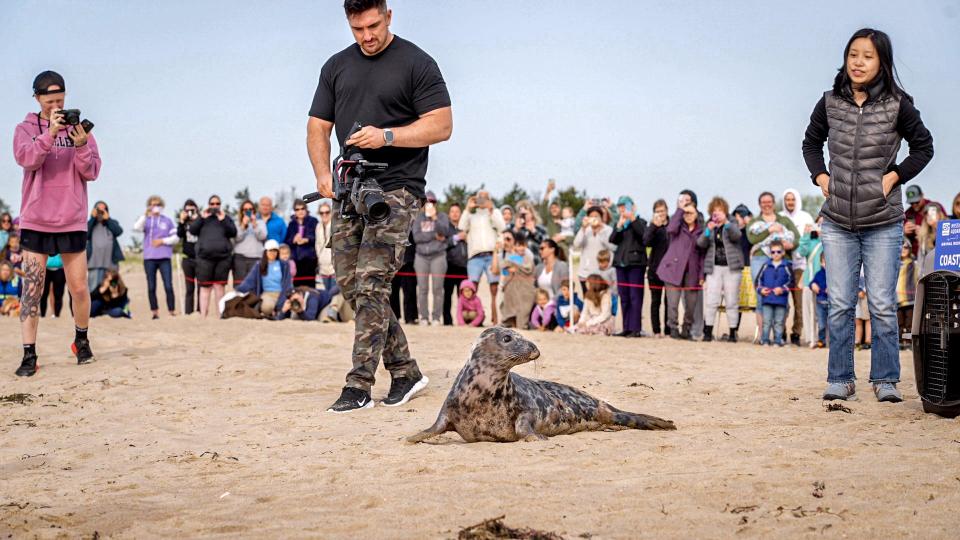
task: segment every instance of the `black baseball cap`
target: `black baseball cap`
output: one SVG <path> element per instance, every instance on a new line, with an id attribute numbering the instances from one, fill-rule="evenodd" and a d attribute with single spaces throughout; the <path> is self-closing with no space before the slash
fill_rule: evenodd
<path id="1" fill-rule="evenodd" d="M 43 72 L 35 77 L 33 84 L 34 95 L 45 95 L 65 92 L 65 81 L 61 75 L 53 71 L 48 71 Z M 51 90 L 49 88 L 55 85 L 60 88 Z"/>
<path id="2" fill-rule="evenodd" d="M 923 198 L 923 194 L 922 190 L 919 185 L 914 184 L 908 187 L 905 193 L 907 202 L 911 204 L 913 203 L 920 202 Z"/>

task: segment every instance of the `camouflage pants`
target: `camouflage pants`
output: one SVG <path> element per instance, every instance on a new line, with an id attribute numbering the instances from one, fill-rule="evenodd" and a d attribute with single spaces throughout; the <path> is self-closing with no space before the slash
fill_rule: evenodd
<path id="1" fill-rule="evenodd" d="M 340 218 L 338 202 L 333 212 L 332 235 L 332 250 L 337 282 L 346 300 L 355 311 L 355 339 L 352 356 L 353 367 L 346 377 L 346 385 L 368 391 L 375 382 L 375 374 L 382 355 L 385 368 L 395 377 L 420 377 L 416 361 L 411 358 L 406 337 L 390 306 L 391 281 L 401 265 L 412 222 L 420 207 L 420 201 L 403 188 L 385 193 L 385 199 L 391 209 L 391 216 L 381 224 L 366 223 L 360 218 Z"/>

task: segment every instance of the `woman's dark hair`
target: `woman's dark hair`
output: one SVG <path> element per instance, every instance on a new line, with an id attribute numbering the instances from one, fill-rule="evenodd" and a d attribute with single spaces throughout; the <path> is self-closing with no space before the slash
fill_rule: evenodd
<path id="1" fill-rule="evenodd" d="M 106 211 L 109 212 L 109 208 L 108 204 L 104 201 L 100 200 L 95 203 L 94 202 L 93 208 L 96 208 L 98 205 L 103 204 Z"/>
<path id="2" fill-rule="evenodd" d="M 861 38 L 868 38 L 876 49 L 880 65 L 880 70 L 877 76 L 883 83 L 885 91 L 896 97 L 900 97 L 904 92 L 901 86 L 898 74 L 894 63 L 892 42 L 885 32 L 869 28 L 863 28 L 854 33 L 848 42 L 844 50 L 843 61 L 834 82 L 833 91 L 834 96 L 840 96 L 850 92 L 852 83 L 847 72 L 847 63 L 850 49 L 854 41 Z"/>
<path id="3" fill-rule="evenodd" d="M 588 216 L 592 213 L 596 212 L 597 213 L 602 217 L 604 216 L 604 211 L 602 207 L 598 206 L 592 206 L 587 209 L 586 214 Z"/>
<path id="4" fill-rule="evenodd" d="M 764 191 L 759 195 L 758 199 L 758 203 L 766 196 L 773 198 L 775 204 L 776 202 L 776 198 L 774 194 L 768 191 Z"/>
<path id="5" fill-rule="evenodd" d="M 525 231 L 521 230 L 514 230 L 512 231 L 505 231 L 512 235 L 516 244 L 525 244 L 527 240 L 527 235 Z"/>
<path id="6" fill-rule="evenodd" d="M 12 215 L 8 212 L 3 212 L 0 216 L 0 227 L 2 227 L 2 223 L 4 219 L 9 221 L 7 223 L 9 227 L 11 231 L 13 227 L 13 219 Z"/>
<path id="7" fill-rule="evenodd" d="M 376 8 L 382 13 L 386 11 L 387 7 L 386 0 L 345 0 L 343 6 L 347 16 L 357 15 L 372 8 Z"/>
<path id="8" fill-rule="evenodd" d="M 554 251 L 557 259 L 558 260 L 566 262 L 567 260 L 565 252 L 560 246 L 557 242 L 550 238 L 546 238 L 540 243 L 549 245 Z"/>
<path id="9" fill-rule="evenodd" d="M 657 199 L 653 204 L 653 211 L 655 212 L 658 207 L 661 206 L 665 207 L 665 209 L 668 209 L 668 206 L 665 200 L 661 198 L 662 199 Z"/>
<path id="10" fill-rule="evenodd" d="M 261 276 L 266 276 L 268 272 L 269 261 L 268 256 L 268 250 L 264 250 L 262 254 L 261 259 L 259 263 L 259 271 Z M 242 276 L 238 279 L 243 280 L 246 276 Z M 277 260 L 279 260 L 279 252 L 278 256 Z"/>
<path id="11" fill-rule="evenodd" d="M 197 204 L 192 198 L 188 198 L 183 204 L 184 209 L 189 206 L 193 206 L 195 208 L 200 208 Z"/>
<path id="12" fill-rule="evenodd" d="M 118 271 L 110 269 L 105 272 L 105 278 L 109 278 L 111 281 L 116 280 L 118 285 L 117 288 L 117 294 L 116 298 L 121 298 L 127 293 L 127 289 Z M 109 288 L 106 293 L 103 294 L 104 300 L 110 300 L 114 298 L 111 294 L 111 292 Z"/>
<path id="13" fill-rule="evenodd" d="M 208 205 L 214 198 L 218 199 L 221 203 L 222 205 L 222 198 L 215 194 L 212 194 L 208 199 Z"/>
<path id="14" fill-rule="evenodd" d="M 253 207 L 254 214 L 257 210 L 257 206 L 250 200 L 246 198 L 239 206 L 238 211 L 238 216 L 241 220 L 243 216 L 243 207 L 248 204 Z"/>
<path id="15" fill-rule="evenodd" d="M 601 304 L 603 294 L 608 290 L 609 284 L 600 274 L 591 274 L 587 279 L 587 289 L 583 296 L 596 306 L 600 306 Z"/>

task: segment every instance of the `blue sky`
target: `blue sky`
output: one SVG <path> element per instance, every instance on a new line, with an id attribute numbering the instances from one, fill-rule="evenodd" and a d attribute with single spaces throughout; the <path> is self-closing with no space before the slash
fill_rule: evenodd
<path id="1" fill-rule="evenodd" d="M 394 32 L 417 43 L 438 61 L 454 102 L 454 138 L 432 149 L 427 185 L 439 193 L 449 183 L 484 184 L 500 193 L 514 182 L 540 191 L 548 177 L 556 178 L 560 186 L 575 185 L 597 195 L 631 194 L 645 210 L 660 195 L 672 203 L 679 189 L 691 187 L 704 199 L 716 194 L 755 206 L 756 193 L 766 188 L 778 193 L 791 186 L 813 194 L 799 146 L 813 105 L 831 83 L 849 35 L 862 26 L 880 27 L 892 36 L 901 77 L 934 135 L 938 154 L 917 181 L 929 195 L 947 204 L 960 187 L 960 116 L 955 97 L 960 94 L 960 3 L 949 1 L 844 3 L 830 2 L 528 2 L 393 0 Z M 128 228 L 152 192 L 164 196 L 171 211 L 187 197 L 202 199 L 215 192 L 228 199 L 247 184 L 256 196 L 295 187 L 312 192 L 313 178 L 304 145 L 306 116 L 322 63 L 352 41 L 339 1 L 222 2 L 218 1 L 3 1 L 0 5 L 0 52 L 4 73 L 0 88 L 0 147 L 11 149 L 14 125 L 36 108 L 29 86 L 37 72 L 52 68 L 66 76 L 69 103 L 93 120 L 104 163 L 100 179 L 90 186 L 90 200 L 105 199 Z M 22 173 L 9 151 L 0 162 L 0 198 L 18 209 Z M 78 32 L 46 32 L 50 19 Z"/>

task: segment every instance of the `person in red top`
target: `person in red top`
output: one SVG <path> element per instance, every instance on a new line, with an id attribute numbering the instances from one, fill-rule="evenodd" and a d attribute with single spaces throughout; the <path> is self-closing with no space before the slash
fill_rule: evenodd
<path id="1" fill-rule="evenodd" d="M 16 372 L 17 376 L 33 376 L 37 370 L 36 339 L 47 258 L 58 254 L 62 256 L 75 322 L 75 338 L 71 348 L 80 365 L 94 361 L 87 334 L 90 311 L 90 296 L 87 283 L 87 182 L 95 180 L 99 174 L 101 163 L 95 139 L 80 125 L 66 125 L 63 112 L 65 100 L 65 83 L 63 77 L 52 71 L 44 71 L 36 77 L 33 84 L 34 96 L 40 107 L 40 113 L 30 113 L 16 128 L 14 139 L 14 153 L 16 161 L 23 169 L 20 226 L 21 241 L 24 254 L 22 269 L 24 273 L 20 315 L 23 350 L 22 364 Z"/>

